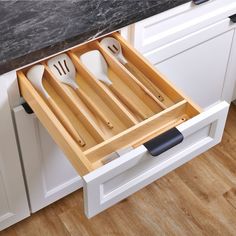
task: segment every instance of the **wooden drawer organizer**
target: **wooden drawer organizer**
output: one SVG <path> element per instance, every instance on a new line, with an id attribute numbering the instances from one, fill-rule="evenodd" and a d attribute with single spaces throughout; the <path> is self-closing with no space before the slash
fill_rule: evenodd
<path id="1" fill-rule="evenodd" d="M 63 124 L 63 118 L 56 116 L 50 108 L 48 102 L 32 85 L 26 77 L 26 73 L 31 67 L 25 68 L 17 72 L 18 80 L 21 94 L 27 102 L 58 145 L 59 145 L 80 175 L 82 176 L 105 164 L 108 155 L 118 150 L 129 147 L 137 147 L 149 140 L 199 114 L 202 110 L 180 92 L 133 48 L 121 37 L 119 33 L 114 33 L 109 36 L 116 38 L 121 43 L 123 54 L 129 63 L 129 67 L 124 66 L 105 50 L 100 46 L 99 39 L 79 46 L 66 52 L 73 62 L 77 70 L 77 82 L 79 86 L 93 101 L 112 124 L 114 128 L 109 128 L 93 111 L 89 110 L 85 103 L 75 92 L 72 88 L 59 82 L 54 76 L 46 64 L 46 60 L 40 62 L 45 66 L 45 70 L 43 84 L 45 89 L 56 104 L 66 113 L 74 128 L 83 139 L 86 145 L 82 146 L 74 140 Z M 107 86 L 96 80 L 80 61 L 80 55 L 86 52 L 95 49 L 99 50 L 103 55 L 109 67 L 108 72 L 108 77 L 112 80 L 114 87 L 119 88 L 127 98 L 136 104 L 142 115 L 137 114 L 128 108 Z M 155 86 L 155 90 L 150 91 L 158 98 L 154 101 L 147 93 L 148 88 L 144 86 L 143 80 L 150 80 Z M 159 93 L 165 99 L 161 102 L 158 97 Z"/>

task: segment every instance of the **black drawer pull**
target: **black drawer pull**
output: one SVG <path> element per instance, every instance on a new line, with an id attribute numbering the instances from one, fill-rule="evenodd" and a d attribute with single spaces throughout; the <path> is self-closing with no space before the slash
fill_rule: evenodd
<path id="1" fill-rule="evenodd" d="M 162 134 L 145 143 L 144 144 L 144 145 L 152 156 L 157 156 L 168 150 L 182 142 L 184 138 L 182 133 L 176 128 L 173 128 Z"/>
<path id="2" fill-rule="evenodd" d="M 229 17 L 233 23 L 236 23 L 236 14 L 233 15 Z"/>
<path id="3" fill-rule="evenodd" d="M 28 103 L 24 102 L 26 103 L 23 103 L 22 105 L 24 109 L 27 114 L 31 114 L 34 113 L 30 106 L 29 107 Z"/>
<path id="4" fill-rule="evenodd" d="M 210 0 L 193 0 L 194 4 L 199 5 L 208 1 Z"/>

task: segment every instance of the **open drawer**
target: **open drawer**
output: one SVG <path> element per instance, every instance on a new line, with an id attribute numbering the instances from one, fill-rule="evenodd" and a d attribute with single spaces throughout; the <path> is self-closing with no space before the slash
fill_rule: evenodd
<path id="1" fill-rule="evenodd" d="M 108 36 L 112 37 L 120 42 L 122 50 L 127 62 L 122 64 L 118 59 L 102 46 L 101 42 L 102 38 L 79 46 L 66 52 L 76 68 L 76 82 L 79 87 L 90 99 L 89 104 L 82 94 L 69 86 L 59 82 L 55 75 L 48 65 L 50 58 L 39 63 L 44 66 L 43 86 L 49 96 L 45 97 L 28 79 L 26 75 L 32 66 L 23 69 L 17 72 L 19 86 L 21 94 L 57 144 L 61 148 L 76 170 L 82 176 L 84 183 L 84 192 L 85 212 L 88 217 L 92 217 L 179 166 L 213 146 L 221 140 L 229 105 L 223 101 L 203 113 L 200 108 L 180 92 L 137 52 L 116 32 Z M 81 55 L 92 50 L 99 50 L 108 65 L 107 75 L 111 82 L 109 86 L 97 80 L 96 76 L 81 62 Z M 99 111 L 91 109 L 91 101 Z M 78 133 L 79 139 L 71 131 Z"/>

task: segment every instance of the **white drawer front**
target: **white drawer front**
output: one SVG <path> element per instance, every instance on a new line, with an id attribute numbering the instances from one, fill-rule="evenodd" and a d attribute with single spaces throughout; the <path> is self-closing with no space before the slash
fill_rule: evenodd
<path id="1" fill-rule="evenodd" d="M 225 102 L 221 102 L 213 107 L 192 119 L 178 126 L 178 130 L 184 135 L 184 141 L 180 144 L 169 150 L 157 157 L 152 157 L 144 146 L 141 146 L 96 170 L 88 174 L 83 177 L 84 183 L 84 194 L 85 214 L 90 218 L 125 198 L 183 164 L 220 142 L 223 133 L 229 105 Z"/>
<path id="2" fill-rule="evenodd" d="M 234 0 L 213 0 L 215 1 L 208 2 L 200 6 L 196 6 L 191 3 L 187 3 L 180 6 L 172 9 L 139 22 L 134 25 L 134 45 L 140 52 L 145 53 L 150 51 L 186 36 L 203 28 L 210 25 L 227 18 L 229 16 L 235 14 L 236 4 Z"/>

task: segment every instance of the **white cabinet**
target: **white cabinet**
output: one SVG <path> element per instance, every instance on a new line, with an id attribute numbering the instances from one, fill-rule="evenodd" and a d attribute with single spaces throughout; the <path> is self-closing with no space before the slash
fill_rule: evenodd
<path id="1" fill-rule="evenodd" d="M 10 76 L 2 76 L 0 80 L 0 231 L 5 228 L 25 218 L 30 215 L 29 209 L 23 177 L 21 166 L 20 159 L 17 147 L 16 138 L 13 126 L 13 123 L 10 105 L 8 96 L 11 89 L 15 81 L 15 77 L 13 72 Z"/>
<path id="2" fill-rule="evenodd" d="M 21 106 L 14 109 L 20 146 L 24 164 L 31 205 L 33 212 L 58 199 L 79 186 L 80 180 L 62 154 L 48 135 L 49 134 L 63 151 L 74 167 L 81 175 L 83 185 L 85 213 L 88 218 L 92 217 L 125 198 L 217 144 L 221 140 L 229 106 L 226 102 L 221 102 L 204 112 L 200 107 L 189 100 L 170 83 L 150 64 L 140 55 L 116 32 L 110 35 L 120 42 L 123 52 L 134 71 L 129 71 L 105 50 L 101 46 L 98 39 L 86 44 L 86 52 L 90 50 L 92 45 L 102 53 L 108 63 L 111 74 L 116 73 L 112 80 L 114 84 L 120 81 L 119 85 L 129 100 L 133 100 L 141 106 L 140 111 L 145 114 L 144 118 L 127 110 L 123 105 L 121 100 L 108 90 L 91 75 L 80 61 L 81 49 L 84 53 L 84 46 L 79 46 L 68 53 L 76 66 L 77 72 L 81 77 L 78 83 L 82 81 L 86 84 L 83 88 L 87 95 L 103 102 L 98 105 L 113 125 L 112 129 L 97 122 L 92 114 L 85 112 L 89 120 L 94 119 L 93 126 L 86 126 L 84 121 L 79 131 L 86 145 L 82 146 L 74 139 L 63 124 L 63 120 L 52 110 L 50 106 L 25 75 L 28 68 L 17 72 L 21 93 L 34 111 L 35 115 L 27 114 Z M 68 115 L 73 114 L 74 101 L 78 101 L 78 95 L 70 92 L 71 100 L 67 100 L 68 93 L 65 86 L 63 86 L 49 73 L 44 82 L 51 80 L 51 87 L 55 92 L 50 94 L 54 102 L 61 106 Z M 137 81 L 141 73 L 162 95 L 163 99 L 160 107 L 160 101 L 156 102 L 145 95 L 148 89 L 144 91 L 140 89 L 140 85 Z M 71 123 L 75 126 L 80 124 L 81 116 L 76 116 Z M 154 153 L 147 146 L 151 140 Z M 56 93 L 56 86 L 62 86 Z M 47 129 L 48 134 L 39 122 Z M 167 131 L 172 133 L 166 137 Z M 96 140 L 98 132 L 101 136 Z M 153 112 L 149 113 L 149 109 L 153 109 Z M 66 102 L 62 103 L 61 97 Z M 44 70 L 50 70 L 46 66 Z"/>
<path id="3" fill-rule="evenodd" d="M 72 192 L 82 187 L 82 180 L 64 155 L 38 120 L 34 114 L 27 114 L 22 105 L 14 109 L 15 116 L 22 156 L 25 171 L 31 209 L 32 213 L 67 195 Z"/>
<path id="4" fill-rule="evenodd" d="M 234 33 L 234 29 L 227 31 L 228 27 L 224 28 L 226 32 L 219 32 L 218 36 L 212 35 L 209 36 L 211 30 L 215 34 L 218 28 L 222 27 L 223 25 L 228 26 L 228 20 L 207 28 L 174 43 L 170 46 L 171 48 L 164 50 L 170 50 L 175 54 L 170 57 L 160 61 L 156 58 L 154 65 L 164 74 L 178 87 L 184 91 L 186 95 L 190 97 L 202 107 L 205 108 L 222 99 L 222 94 L 226 78 L 226 74 L 228 66 L 228 60 L 229 60 Z M 147 55 L 148 58 L 154 57 L 153 53 L 152 55 Z M 193 45 L 196 41 L 197 45 Z"/>
<path id="5" fill-rule="evenodd" d="M 230 14 L 236 13 L 236 5 L 231 1 L 227 1 L 230 5 L 222 5 L 222 1 L 217 1 L 201 6 L 197 7 L 187 4 L 183 6 L 185 12 L 181 15 L 176 9 L 167 14 L 169 18 L 162 22 L 164 16 L 157 16 L 136 24 L 134 27 L 135 34 L 134 41 L 134 46 L 146 56 L 155 66 L 159 70 L 180 89 L 188 96 L 198 103 L 201 107 L 206 108 L 221 100 L 231 101 L 236 77 L 236 71 L 235 67 L 236 59 L 236 38 L 234 37 L 236 24 L 232 23 L 229 18 Z M 217 6 L 221 8 L 213 8 Z"/>
<path id="6" fill-rule="evenodd" d="M 228 110 L 228 104 L 221 100 L 231 101 L 236 73 L 236 47 L 235 26 L 227 17 L 236 13 L 236 4 L 234 0 L 216 0 L 197 7 L 189 3 L 140 22 L 123 32 L 131 43 L 161 71 L 174 86 L 179 88 L 195 102 L 204 108 L 214 105 L 200 114 L 193 117 L 186 122 L 177 126 L 178 130 L 182 132 L 184 140 L 181 144 L 163 153 L 157 158 L 151 157 L 144 145 L 134 148 L 129 146 L 127 153 L 120 152 L 120 147 L 115 150 L 116 158 L 102 167 L 100 161 L 102 154 L 83 151 L 93 167 L 90 172 L 80 177 L 52 138 L 66 147 L 73 158 L 79 156 L 81 152 L 72 138 L 64 129 L 62 124 L 55 116 L 42 98 L 32 89 L 29 99 L 37 99 L 42 116 L 38 119 L 35 114 L 27 114 L 21 105 L 22 101 L 18 89 L 15 73 L 7 75 L 8 79 L 0 79 L 0 90 L 4 92 L 0 94 L 1 114 L 0 133 L 4 138 L 0 139 L 0 190 L 4 189 L 0 193 L 0 229 L 8 226 L 29 215 L 29 211 L 24 184 L 13 126 L 11 108 L 14 114 L 18 138 L 18 143 L 24 169 L 31 212 L 35 212 L 70 193 L 82 187 L 84 192 L 85 212 L 89 218 L 95 215 L 123 199 L 220 142 Z M 175 90 L 167 89 L 168 96 L 173 96 L 177 105 L 171 109 L 189 110 L 184 101 L 180 101 Z M 59 138 L 48 133 L 39 120 L 45 121 L 47 117 L 48 126 L 44 124 L 52 133 L 56 133 Z M 112 116 L 113 106 L 107 101 L 106 108 Z M 156 126 L 159 122 L 150 121 L 149 133 L 153 132 L 152 125 Z M 151 69 L 146 71 L 151 81 L 155 75 Z M 145 71 L 145 66 L 139 63 L 139 69 Z M 122 67 L 123 75 L 127 76 L 127 71 Z M 32 88 L 26 86 L 23 92 L 27 95 L 27 89 Z M 130 118 L 124 122 L 127 127 L 130 122 Z M 143 59 L 137 58 L 135 63 Z M 134 51 L 129 55 L 135 55 Z M 83 72 L 87 77 L 91 76 Z M 5 85 L 3 81 L 9 81 Z M 111 137 L 108 143 L 113 141 Z M 105 89 L 100 90 L 100 94 Z M 73 159 L 74 163 L 78 160 Z"/>

